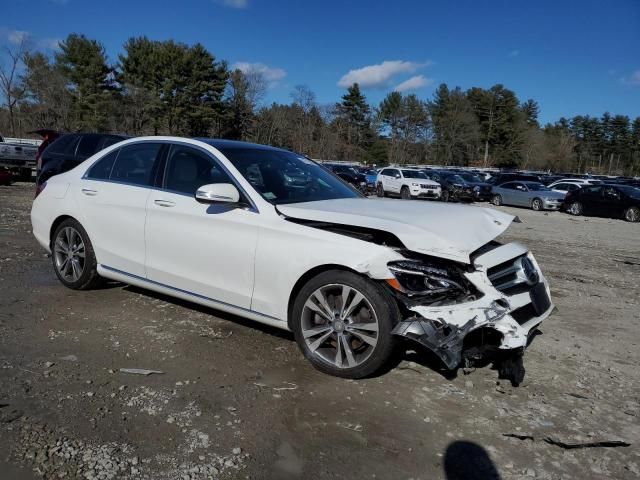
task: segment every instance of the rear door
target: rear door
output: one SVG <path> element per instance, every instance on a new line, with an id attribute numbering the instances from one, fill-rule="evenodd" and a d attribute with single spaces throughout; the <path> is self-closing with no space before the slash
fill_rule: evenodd
<path id="1" fill-rule="evenodd" d="M 583 213 L 587 215 L 600 215 L 602 210 L 603 192 L 603 188 L 600 186 L 584 185 L 580 192 L 580 201 L 583 207 Z"/>
<path id="2" fill-rule="evenodd" d="M 106 268 L 145 278 L 145 239 L 144 234 L 147 199 L 150 193 L 162 144 L 155 142 L 141 142 L 122 147 L 101 158 L 89 168 L 79 184 L 79 191 L 74 192 L 83 217 L 81 221 L 88 233 L 94 248 L 98 262 Z"/>

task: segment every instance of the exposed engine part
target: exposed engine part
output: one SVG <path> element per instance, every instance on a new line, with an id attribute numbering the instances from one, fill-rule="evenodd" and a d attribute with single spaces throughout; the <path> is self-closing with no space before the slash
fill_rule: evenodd
<path id="1" fill-rule="evenodd" d="M 404 249 L 405 247 L 399 239 L 394 235 L 388 232 L 370 228 L 347 225 L 288 217 L 285 217 L 287 221 L 294 223 L 328 231 L 334 233 L 352 237 L 361 240 L 393 248 Z"/>

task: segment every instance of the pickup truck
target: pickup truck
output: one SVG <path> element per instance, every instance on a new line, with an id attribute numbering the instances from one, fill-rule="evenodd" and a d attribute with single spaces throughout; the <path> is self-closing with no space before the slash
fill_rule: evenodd
<path id="1" fill-rule="evenodd" d="M 36 167 L 36 155 L 38 148 L 39 141 L 19 141 L 16 139 L 11 139 L 11 141 L 6 141 L 0 134 L 0 167 L 5 167 L 11 171 L 17 180 L 30 180 Z"/>

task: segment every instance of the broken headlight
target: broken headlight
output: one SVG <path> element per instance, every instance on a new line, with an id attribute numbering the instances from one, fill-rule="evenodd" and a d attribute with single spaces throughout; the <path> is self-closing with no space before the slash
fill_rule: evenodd
<path id="1" fill-rule="evenodd" d="M 388 267 L 395 277 L 387 282 L 395 289 L 410 296 L 427 296 L 433 298 L 467 296 L 475 289 L 456 266 L 446 267 L 439 265 L 433 265 L 421 260 L 407 259 L 388 263 Z"/>

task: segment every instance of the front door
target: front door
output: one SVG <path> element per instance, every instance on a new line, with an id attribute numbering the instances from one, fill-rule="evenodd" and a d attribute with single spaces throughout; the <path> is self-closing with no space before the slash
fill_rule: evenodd
<path id="1" fill-rule="evenodd" d="M 254 279 L 254 259 L 258 235 L 257 218 L 259 214 L 254 210 L 228 205 L 203 205 L 194 199 L 196 189 L 203 185 L 217 183 L 234 183 L 210 153 L 195 147 L 178 144 L 172 144 L 167 157 L 163 187 L 152 192 L 147 201 L 146 240 L 148 278 L 163 285 L 223 303 L 250 309 Z"/>

